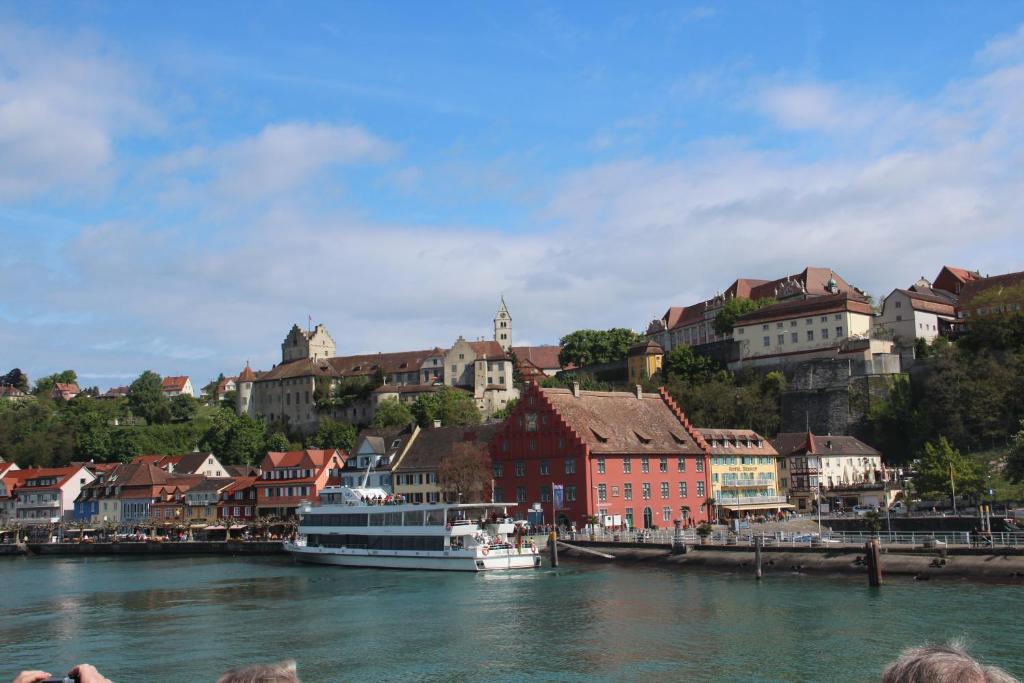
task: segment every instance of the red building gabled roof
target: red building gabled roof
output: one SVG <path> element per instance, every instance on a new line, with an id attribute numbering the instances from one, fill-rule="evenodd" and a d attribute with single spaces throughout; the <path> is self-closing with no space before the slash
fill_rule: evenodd
<path id="1" fill-rule="evenodd" d="M 169 376 L 163 378 L 161 384 L 162 391 L 167 392 L 173 391 L 180 392 L 184 391 L 189 380 L 189 376 Z"/>
<path id="2" fill-rule="evenodd" d="M 308 468 L 316 470 L 323 469 L 336 453 L 343 460 L 347 460 L 347 454 L 339 449 L 306 449 L 301 451 L 277 452 L 268 452 L 263 461 L 262 469 L 266 471 L 277 468 Z"/>
<path id="3" fill-rule="evenodd" d="M 476 341 L 474 342 L 467 342 L 479 360 L 481 358 L 496 360 L 506 358 L 507 356 L 506 352 L 498 342 L 494 341 Z"/>
<path id="4" fill-rule="evenodd" d="M 245 367 L 238 377 L 236 382 L 251 382 L 257 380 L 257 375 L 251 368 L 248 362 L 247 362 Z"/>
<path id="5" fill-rule="evenodd" d="M 542 370 L 558 370 L 562 369 L 559 357 L 562 347 L 555 345 L 549 345 L 545 346 L 513 346 L 512 351 L 521 365 L 527 362 L 536 367 Z"/>
<path id="6" fill-rule="evenodd" d="M 949 292 L 955 295 L 959 295 L 962 289 L 965 284 L 980 278 L 980 274 L 976 271 L 944 265 L 935 279 L 933 284 L 933 288 Z"/>

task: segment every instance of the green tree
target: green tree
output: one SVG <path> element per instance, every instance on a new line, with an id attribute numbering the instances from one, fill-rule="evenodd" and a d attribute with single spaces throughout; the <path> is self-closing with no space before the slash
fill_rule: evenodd
<path id="1" fill-rule="evenodd" d="M 952 498 L 954 486 L 959 495 L 977 495 L 982 489 L 982 478 L 978 465 L 974 462 L 962 456 L 959 450 L 955 449 L 945 437 L 940 437 L 933 443 L 926 443 L 916 464 L 913 485 L 918 494 L 924 497 L 944 495 Z"/>
<path id="2" fill-rule="evenodd" d="M 181 394 L 171 398 L 168 403 L 168 408 L 171 420 L 178 422 L 183 422 L 188 421 L 195 417 L 198 411 L 198 401 L 190 395 L 185 394 Z"/>
<path id="3" fill-rule="evenodd" d="M 643 336 L 625 328 L 614 328 L 603 331 L 586 329 L 575 331 L 562 337 L 560 341 L 562 349 L 559 355 L 559 361 L 563 367 L 573 365 L 580 367 L 590 365 L 611 363 L 625 360 L 630 347 L 643 340 Z"/>
<path id="4" fill-rule="evenodd" d="M 1005 469 L 1005 474 L 1010 481 L 1016 484 L 1024 482 L 1024 418 L 1020 422 L 1020 430 L 1012 437 L 1012 446 L 1010 452 L 1007 457 Z"/>
<path id="5" fill-rule="evenodd" d="M 559 372 L 558 375 L 546 377 L 540 381 L 540 386 L 544 388 L 572 388 L 573 383 L 579 383 L 581 390 L 594 391 L 610 391 L 614 389 L 610 383 L 597 380 L 591 374 L 583 372 Z"/>
<path id="6" fill-rule="evenodd" d="M 714 320 L 714 331 L 721 336 L 730 335 L 737 319 L 745 314 L 775 303 L 775 299 L 770 297 L 758 299 L 738 298 L 734 297 L 726 300 Z"/>
<path id="7" fill-rule="evenodd" d="M 29 392 L 29 386 L 28 377 L 18 368 L 14 368 L 0 379 L 0 386 L 11 386 L 23 392 Z"/>
<path id="8" fill-rule="evenodd" d="M 413 404 L 411 411 L 419 425 L 424 428 L 432 426 L 435 420 L 440 420 L 443 426 L 464 425 L 475 425 L 481 422 L 481 415 L 472 397 L 466 392 L 442 385 L 437 391 L 420 395 Z"/>
<path id="9" fill-rule="evenodd" d="M 220 410 L 211 419 L 211 423 L 200 439 L 200 449 L 211 451 L 225 464 L 260 464 L 267 451 L 267 444 L 265 436 L 265 425 L 246 414 L 238 416 L 227 410 Z"/>
<path id="10" fill-rule="evenodd" d="M 291 444 L 287 435 L 281 432 L 275 432 L 267 438 L 266 445 L 266 452 L 286 452 L 291 450 Z"/>
<path id="11" fill-rule="evenodd" d="M 715 361 L 695 353 L 692 347 L 688 345 L 682 344 L 674 347 L 666 354 L 663 361 L 662 372 L 665 381 L 679 380 L 689 382 L 705 382 L 721 369 Z"/>
<path id="12" fill-rule="evenodd" d="M 357 430 L 352 424 L 327 417 L 321 417 L 316 432 L 307 439 L 307 446 L 323 449 L 341 449 L 349 452 L 355 444 L 357 437 Z"/>
<path id="13" fill-rule="evenodd" d="M 143 418 L 149 423 L 160 424 L 168 422 L 171 418 L 171 414 L 168 400 L 161 388 L 161 377 L 154 372 L 147 370 L 131 383 L 127 397 L 129 407 L 133 414 Z"/>
<path id="14" fill-rule="evenodd" d="M 32 392 L 38 396 L 49 396 L 53 387 L 57 383 L 77 383 L 77 373 L 73 370 L 64 370 L 64 371 L 43 377 L 38 380 Z"/>
<path id="15" fill-rule="evenodd" d="M 518 399 L 509 399 L 505 406 L 493 413 L 492 419 L 501 421 L 506 420 L 515 408 L 518 402 Z"/>
<path id="16" fill-rule="evenodd" d="M 375 428 L 384 428 L 404 426 L 415 421 L 414 416 L 407 406 L 397 399 L 386 399 L 379 402 L 372 421 L 371 426 Z"/>

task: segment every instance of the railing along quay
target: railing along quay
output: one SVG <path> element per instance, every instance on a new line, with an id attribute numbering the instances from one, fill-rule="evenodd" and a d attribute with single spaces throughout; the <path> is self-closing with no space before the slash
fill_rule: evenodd
<path id="1" fill-rule="evenodd" d="M 862 547 L 868 540 L 877 539 L 883 547 L 920 547 L 1005 548 L 1024 548 L 1024 532 L 994 532 L 990 534 L 980 534 L 976 532 L 881 532 L 875 533 L 864 531 L 811 533 L 788 534 L 783 532 L 767 533 L 735 533 L 723 531 L 714 531 L 706 538 L 705 545 L 732 546 L 754 546 L 756 537 L 760 537 L 764 547 L 818 547 L 841 546 Z M 562 536 L 570 540 L 591 540 L 604 543 L 635 543 L 672 544 L 675 533 L 672 529 L 651 529 L 645 530 L 582 532 L 571 533 Z M 700 544 L 701 540 L 694 529 L 686 529 L 681 532 L 683 541 L 691 545 Z"/>

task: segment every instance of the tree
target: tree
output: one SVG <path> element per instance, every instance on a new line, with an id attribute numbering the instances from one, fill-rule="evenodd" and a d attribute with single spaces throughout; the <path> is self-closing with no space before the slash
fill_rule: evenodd
<path id="1" fill-rule="evenodd" d="M 954 488 L 960 495 L 977 495 L 982 489 L 982 477 L 977 464 L 963 457 L 944 436 L 933 443 L 926 443 L 916 465 L 913 483 L 915 490 L 923 497 L 946 495 L 952 497 Z"/>
<path id="2" fill-rule="evenodd" d="M 415 419 L 412 413 L 407 406 L 397 399 L 386 399 L 379 402 L 370 426 L 376 428 L 400 427 L 412 423 Z"/>
<path id="3" fill-rule="evenodd" d="M 518 388 L 522 388 L 525 383 L 525 379 L 522 373 L 519 360 L 513 348 L 507 353 L 512 363 L 513 375 L 513 385 Z"/>
<path id="4" fill-rule="evenodd" d="M 54 385 L 58 383 L 63 383 L 68 384 L 77 383 L 77 373 L 73 370 L 66 370 L 59 373 L 52 374 L 39 379 L 33 389 L 33 393 L 38 396 L 49 396 Z"/>
<path id="5" fill-rule="evenodd" d="M 662 368 L 662 374 L 666 382 L 673 380 L 678 380 L 690 382 L 701 381 L 706 381 L 721 368 L 713 360 L 695 353 L 692 347 L 688 345 L 682 344 L 674 347 L 665 355 Z"/>
<path id="6" fill-rule="evenodd" d="M 6 374 L 0 377 L 0 386 L 11 386 L 23 392 L 29 392 L 29 386 L 28 377 L 18 368 L 14 368 Z"/>
<path id="7" fill-rule="evenodd" d="M 449 501 L 478 502 L 487 501 L 492 473 L 491 461 L 486 449 L 474 443 L 463 442 L 455 445 L 451 453 L 442 459 L 438 472 L 438 483 Z"/>
<path id="8" fill-rule="evenodd" d="M 267 452 L 267 443 L 264 435 L 265 427 L 263 423 L 245 414 L 238 416 L 226 410 L 216 412 L 212 419 L 212 423 L 200 440 L 200 449 L 211 451 L 225 464 L 252 464 L 260 462 Z"/>
<path id="9" fill-rule="evenodd" d="M 161 424 L 170 421 L 171 415 L 168 399 L 161 389 L 161 377 L 154 372 L 147 370 L 130 384 L 128 394 L 128 405 L 134 414 L 153 424 Z"/>
<path id="10" fill-rule="evenodd" d="M 419 425 L 424 428 L 432 426 L 435 420 L 439 420 L 443 426 L 466 425 L 472 425 L 479 424 L 482 419 L 481 415 L 471 395 L 464 391 L 442 385 L 437 391 L 420 395 L 413 404 L 411 411 Z"/>
<path id="11" fill-rule="evenodd" d="M 587 329 L 575 331 L 562 337 L 560 341 L 562 349 L 559 355 L 559 362 L 564 367 L 571 365 L 579 367 L 590 365 L 611 363 L 625 360 L 630 347 L 643 340 L 643 336 L 625 328 L 613 328 L 604 331 Z"/>
<path id="12" fill-rule="evenodd" d="M 1010 481 L 1016 484 L 1024 482 L 1024 418 L 1020 422 L 1021 429 L 1013 436 L 1011 450 L 1007 457 L 1005 472 Z"/>
<path id="13" fill-rule="evenodd" d="M 218 377 L 202 387 L 202 394 L 209 400 L 216 400 L 216 389 L 225 378 L 224 373 L 219 373 Z"/>
<path id="14" fill-rule="evenodd" d="M 352 424 L 327 417 L 321 417 L 316 432 L 307 439 L 307 446 L 323 449 L 341 449 L 349 452 L 355 444 L 357 437 L 357 430 Z"/>
<path id="15" fill-rule="evenodd" d="M 196 399 L 186 394 L 180 394 L 170 399 L 168 403 L 168 408 L 171 420 L 178 422 L 184 422 L 193 419 L 198 411 L 198 403 Z"/>
<path id="16" fill-rule="evenodd" d="M 502 421 L 507 419 L 514 409 L 519 399 L 511 399 L 507 401 L 506 405 L 492 414 L 492 418 L 495 420 Z"/>
<path id="17" fill-rule="evenodd" d="M 286 434 L 278 431 L 270 435 L 266 441 L 266 452 L 286 452 L 291 450 L 291 444 Z"/>
<path id="18" fill-rule="evenodd" d="M 736 321 L 741 316 L 745 314 L 775 303 L 775 299 L 770 297 L 753 300 L 754 299 L 732 297 L 726 300 L 714 319 L 714 331 L 721 336 L 726 336 L 731 334 Z"/>

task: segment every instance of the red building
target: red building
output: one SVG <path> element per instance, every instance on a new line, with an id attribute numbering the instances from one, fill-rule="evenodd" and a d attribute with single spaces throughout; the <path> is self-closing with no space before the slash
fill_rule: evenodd
<path id="1" fill-rule="evenodd" d="M 268 453 L 262 463 L 257 489 L 257 511 L 259 515 L 292 516 L 302 501 L 316 502 L 322 488 L 328 485 L 338 485 L 341 480 L 341 472 L 348 457 L 342 450 L 332 449 L 323 450 L 308 449 L 301 451 Z"/>
<path id="2" fill-rule="evenodd" d="M 523 519 L 534 503 L 541 503 L 545 521 L 551 520 L 553 486 L 562 485 L 563 504 L 556 514 L 558 524 L 583 526 L 595 515 L 605 526 L 667 527 L 677 518 L 703 522 L 710 516 L 704 500 L 710 495 L 708 445 L 667 393 L 605 392 L 542 388 L 530 383 L 503 428 L 491 443 L 495 501 L 515 502 L 514 515 Z"/>
<path id="3" fill-rule="evenodd" d="M 232 519 L 249 521 L 256 517 L 257 491 L 259 480 L 258 476 L 244 476 L 235 478 L 234 482 L 220 493 L 220 500 L 217 504 L 217 520 Z"/>

